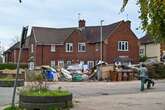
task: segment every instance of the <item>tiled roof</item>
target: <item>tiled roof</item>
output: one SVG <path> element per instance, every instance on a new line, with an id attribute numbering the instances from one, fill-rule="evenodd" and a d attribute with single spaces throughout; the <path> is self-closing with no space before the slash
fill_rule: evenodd
<path id="1" fill-rule="evenodd" d="M 32 28 L 33 32 L 33 33 L 37 41 L 41 43 L 47 44 L 62 43 L 63 43 L 68 36 L 76 29 L 74 28 L 60 28 L 62 29 L 58 28 L 60 29 L 56 28 L 52 28 L 40 27 L 34 27 Z"/>
<path id="2" fill-rule="evenodd" d="M 20 44 L 20 42 L 18 42 L 16 43 L 7 50 L 4 52 L 4 54 L 11 51 L 15 49 L 18 49 Z M 28 48 L 30 37 L 27 37 L 26 40 L 25 45 L 24 43 L 23 48 Z"/>
<path id="3" fill-rule="evenodd" d="M 45 44 L 63 43 L 64 43 L 66 39 L 70 36 L 72 32 L 76 30 L 80 30 L 83 35 L 85 36 L 89 43 L 93 43 L 100 42 L 100 26 L 87 26 L 81 29 L 77 28 L 78 27 L 68 28 L 55 28 L 39 27 L 32 27 L 32 31 L 35 37 L 37 42 Z M 122 21 L 108 25 L 104 25 L 103 28 L 103 40 L 105 40 L 113 31 Z"/>
<path id="4" fill-rule="evenodd" d="M 101 42 L 100 41 L 100 26 L 93 26 L 89 27 L 85 27 L 85 28 L 82 32 L 85 36 L 87 40 L 91 43 Z M 108 25 L 106 25 L 102 26 L 102 33 L 103 35 L 102 34 L 103 40 L 104 41 L 108 36 L 109 35 L 113 32 L 113 31 L 121 22 L 122 21 Z"/>
<path id="5" fill-rule="evenodd" d="M 146 44 L 153 43 L 154 42 L 150 36 L 149 35 L 145 35 L 145 36 L 139 39 L 141 44 Z"/>

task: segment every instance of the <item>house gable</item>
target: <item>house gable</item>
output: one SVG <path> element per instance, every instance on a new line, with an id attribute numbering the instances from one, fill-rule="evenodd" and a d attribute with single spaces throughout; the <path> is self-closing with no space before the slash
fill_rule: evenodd
<path id="1" fill-rule="evenodd" d="M 76 29 L 69 35 L 70 36 L 66 38 L 68 39 L 65 39 L 64 43 L 67 42 L 74 42 L 76 40 L 78 42 L 87 42 L 88 41 L 84 35 L 82 34 L 80 30 Z"/>
<path id="2" fill-rule="evenodd" d="M 104 51 L 105 58 L 111 62 L 113 62 L 113 60 L 117 57 L 123 56 L 128 57 L 132 60 L 134 60 L 133 64 L 138 62 L 139 54 L 139 46 L 137 37 L 135 35 L 130 28 L 127 23 L 123 21 L 123 22 L 120 23 L 120 25 L 118 25 L 112 34 L 109 35 L 105 41 L 105 46 L 106 50 L 107 50 L 109 51 Z M 121 41 L 127 41 L 128 43 L 128 51 L 119 51 L 118 48 L 118 42 Z"/>

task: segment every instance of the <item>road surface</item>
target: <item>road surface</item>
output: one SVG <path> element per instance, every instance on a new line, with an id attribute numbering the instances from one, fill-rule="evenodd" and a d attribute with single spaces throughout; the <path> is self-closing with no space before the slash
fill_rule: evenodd
<path id="1" fill-rule="evenodd" d="M 120 82 L 60 82 L 50 83 L 48 84 L 50 89 L 54 89 L 60 87 L 64 88 L 62 89 L 67 89 L 73 93 L 75 103 L 76 102 L 81 102 L 75 107 L 75 110 L 80 110 L 84 103 L 85 104 L 87 104 L 83 102 L 88 102 L 88 106 L 93 106 L 92 104 L 96 105 L 100 103 L 112 103 L 113 101 L 109 99 L 113 99 L 117 98 L 118 100 L 128 100 L 129 99 L 128 95 L 133 97 L 130 98 L 133 100 L 139 100 L 137 97 L 148 96 L 144 94 L 149 94 L 148 97 L 154 96 L 153 99 L 157 98 L 157 100 L 160 100 L 159 97 L 163 97 L 159 94 L 165 94 L 165 80 L 158 80 L 160 81 L 156 81 L 154 88 L 147 90 L 143 91 L 145 92 L 140 92 L 140 81 Z M 11 103 L 12 93 L 13 89 L 11 88 L 4 88 L 0 87 L 0 107 L 1 107 L 7 104 Z M 103 110 L 100 108 L 101 109 L 92 108 L 83 108 L 81 109 L 87 110 Z M 128 102 L 126 101 L 125 103 L 123 102 L 119 102 L 120 105 L 125 105 L 123 104 L 129 105 L 129 100 Z M 154 103 L 159 103 L 155 105 L 160 105 L 163 103 L 161 102 L 156 102 Z M 149 99 L 144 97 L 143 97 L 145 102 L 146 101 Z M 101 100 L 102 98 L 106 100 L 105 101 Z M 138 105 L 139 104 L 133 103 L 134 105 Z M 165 110 L 165 108 L 163 109 L 159 109 L 161 110 Z M 113 104 L 113 105 L 117 104 L 118 106 L 118 103 Z M 165 97 L 164 97 L 163 102 L 164 101 Z M 76 108 L 77 107 L 81 107 L 80 108 Z M 18 100 L 18 95 L 17 98 Z M 92 103 L 91 101 L 92 99 Z"/>

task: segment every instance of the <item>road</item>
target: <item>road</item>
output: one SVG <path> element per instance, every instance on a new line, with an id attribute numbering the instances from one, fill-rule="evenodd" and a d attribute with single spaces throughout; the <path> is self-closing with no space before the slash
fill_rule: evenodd
<path id="1" fill-rule="evenodd" d="M 48 84 L 50 89 L 54 89 L 60 87 L 64 88 L 62 89 L 67 89 L 73 93 L 74 99 L 75 100 L 85 101 L 87 102 L 90 97 L 92 101 L 93 99 L 91 98 L 97 98 L 101 99 L 98 97 L 116 97 L 121 98 L 118 96 L 123 95 L 131 95 L 129 96 L 136 94 L 140 95 L 139 98 L 141 95 L 142 93 L 145 94 L 152 94 L 165 92 L 165 80 L 158 80 L 160 81 L 156 81 L 154 88 L 147 90 L 146 90 L 143 92 L 140 92 L 140 83 L 139 81 L 121 82 L 60 82 L 50 83 Z M 0 105 L 1 107 L 7 104 L 11 103 L 12 92 L 12 88 L 0 88 Z M 90 110 L 94 110 L 96 109 L 92 109 Z M 88 110 L 87 108 L 84 109 Z M 18 97 L 17 98 L 18 100 Z M 108 99 L 107 100 L 108 102 Z M 83 103 L 82 104 L 83 106 Z"/>
<path id="2" fill-rule="evenodd" d="M 56 84 L 50 85 L 48 86 L 52 89 L 60 87 L 70 90 L 76 98 L 95 96 L 106 95 L 113 95 L 128 94 L 132 94 L 141 93 L 140 88 L 140 81 L 131 81 L 129 82 L 57 82 Z M 161 80 L 163 81 L 154 81 L 156 82 L 154 87 L 151 89 L 143 91 L 145 92 L 158 92 L 165 91 L 165 80 Z"/>

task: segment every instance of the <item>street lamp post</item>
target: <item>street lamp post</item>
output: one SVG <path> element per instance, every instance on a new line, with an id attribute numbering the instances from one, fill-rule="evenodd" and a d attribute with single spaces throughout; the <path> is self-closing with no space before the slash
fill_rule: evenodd
<path id="1" fill-rule="evenodd" d="M 103 59 L 103 41 L 102 34 L 103 36 L 102 31 L 102 25 L 104 21 L 105 20 L 101 20 L 100 23 L 100 59 L 102 63 Z"/>
<path id="2" fill-rule="evenodd" d="M 102 25 L 104 21 L 105 20 L 101 20 L 100 23 L 100 64 L 101 62 L 100 69 L 100 73 L 98 77 L 98 80 L 100 80 L 100 78 L 102 75 L 102 68 L 103 54 L 103 44 L 102 31 Z"/>

